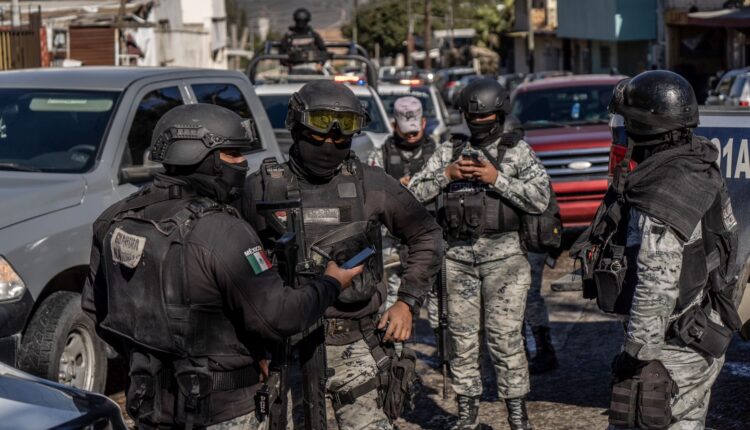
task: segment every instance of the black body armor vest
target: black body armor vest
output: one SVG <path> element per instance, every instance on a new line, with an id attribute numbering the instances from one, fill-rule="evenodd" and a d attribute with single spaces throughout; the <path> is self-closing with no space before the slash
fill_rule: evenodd
<path id="1" fill-rule="evenodd" d="M 265 202 L 277 202 L 287 200 L 301 200 L 303 239 L 301 247 L 304 251 L 297 265 L 297 273 L 303 276 L 315 276 L 323 273 L 328 260 L 333 259 L 340 265 L 368 246 L 374 246 L 377 250 L 376 254 L 367 260 L 363 274 L 354 278 L 352 286 L 341 293 L 338 300 L 343 303 L 356 303 L 369 302 L 382 278 L 382 242 L 380 224 L 367 220 L 364 206 L 365 198 L 362 167 L 357 159 L 347 160 L 339 173 L 329 182 L 322 184 L 301 183 L 287 165 L 280 165 L 273 159 L 266 159 L 261 167 L 263 195 L 253 199 Z M 263 214 L 267 225 L 280 235 L 294 230 L 289 224 L 289 213 L 278 212 Z"/>
<path id="2" fill-rule="evenodd" d="M 669 343 L 692 347 L 699 352 L 715 357 L 723 355 L 732 337 L 732 332 L 742 326 L 734 302 L 734 292 L 737 281 L 736 253 L 737 249 L 737 229 L 725 186 L 717 195 L 716 200 L 701 219 L 701 239 L 688 244 L 683 248 L 682 265 L 679 281 L 679 294 L 673 315 L 678 316 L 672 323 L 666 338 Z M 597 304 L 603 312 L 629 315 L 637 282 L 637 266 L 638 246 L 626 247 L 630 207 L 611 190 L 605 197 L 590 228 L 573 247 L 571 251 L 582 263 L 584 298 L 597 299 Z M 707 317 L 713 308 L 723 321 L 723 326 L 715 323 Z"/>
<path id="3" fill-rule="evenodd" d="M 438 220 L 450 240 L 472 240 L 484 235 L 514 231 L 519 231 L 521 227 L 521 221 L 516 209 L 489 185 L 475 180 L 460 180 L 454 181 L 447 185 L 439 197 L 438 206 Z M 452 162 L 457 160 L 468 143 L 467 140 L 455 136 L 451 141 L 453 145 L 453 153 Z M 487 159 L 497 165 L 504 155 L 506 147 L 501 144 L 498 148 L 498 156 L 496 160 L 484 148 L 482 151 Z"/>
<path id="4" fill-rule="evenodd" d="M 127 395 L 128 411 L 140 424 L 183 424 L 187 427 L 214 424 L 210 406 L 212 393 L 247 388 L 258 383 L 260 379 L 253 365 L 228 373 L 209 370 L 207 356 L 235 356 L 245 358 L 250 356 L 248 349 L 239 339 L 235 328 L 221 306 L 192 305 L 186 271 L 187 263 L 184 249 L 194 226 L 200 219 L 223 212 L 238 216 L 234 209 L 205 198 L 170 198 L 170 191 L 150 187 L 106 211 L 99 220 L 104 222 L 96 233 L 102 244 L 103 269 L 107 287 L 107 310 L 100 327 L 114 338 L 120 339 L 129 363 L 130 386 Z M 146 217 L 145 208 L 160 203 L 159 215 Z"/>
<path id="5" fill-rule="evenodd" d="M 281 47 L 281 53 L 289 55 L 288 61 L 284 61 L 289 65 L 293 65 L 309 63 L 324 63 L 328 58 L 328 54 L 326 50 L 318 45 L 318 38 L 312 28 L 304 32 L 300 32 L 296 30 L 290 30 L 284 37 Z"/>
<path id="6" fill-rule="evenodd" d="M 396 145 L 394 136 L 390 136 L 386 141 L 382 148 L 383 154 L 384 170 L 392 177 L 398 180 L 405 176 L 412 176 L 421 170 L 435 151 L 436 145 L 434 141 L 429 137 L 424 137 L 424 143 L 414 150 L 414 152 L 421 152 L 420 156 L 414 157 L 408 159 L 403 156 L 404 149 L 400 148 Z"/>

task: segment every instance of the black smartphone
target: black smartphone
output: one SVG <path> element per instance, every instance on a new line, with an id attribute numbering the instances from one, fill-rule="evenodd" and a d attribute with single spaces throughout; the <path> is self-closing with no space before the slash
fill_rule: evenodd
<path id="1" fill-rule="evenodd" d="M 476 163 L 481 163 L 480 158 L 480 152 L 476 150 L 464 150 L 462 153 L 462 159 L 472 161 Z"/>
<path id="2" fill-rule="evenodd" d="M 353 257 L 341 265 L 340 267 L 344 269 L 351 269 L 362 264 L 376 253 L 376 249 L 374 247 L 370 246 L 361 251 Z"/>

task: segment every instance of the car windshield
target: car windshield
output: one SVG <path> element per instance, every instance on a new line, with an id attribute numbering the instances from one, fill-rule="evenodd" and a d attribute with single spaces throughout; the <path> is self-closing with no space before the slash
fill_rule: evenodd
<path id="1" fill-rule="evenodd" d="M 609 120 L 609 114 L 607 108 L 613 92 L 613 85 L 593 85 L 563 88 L 553 88 L 530 91 L 517 94 L 513 101 L 512 112 L 522 122 L 524 129 L 564 127 L 577 125 L 596 124 L 607 124 Z"/>
<path id="2" fill-rule="evenodd" d="M 0 170 L 35 171 L 65 173 L 81 173 L 90 170 L 94 163 L 119 94 L 115 92 L 85 91 L 71 91 L 40 89 L 0 89 Z"/>
<path id="3" fill-rule="evenodd" d="M 429 92 L 414 90 L 409 91 L 411 92 L 404 93 L 379 94 L 388 115 L 393 116 L 393 105 L 397 99 L 408 96 L 413 96 L 420 100 L 422 104 L 423 116 L 430 118 L 435 118 L 436 114 L 435 107 Z"/>
<path id="4" fill-rule="evenodd" d="M 259 96 L 273 128 L 276 129 L 285 129 L 285 123 L 290 95 L 261 95 Z M 379 133 L 387 133 L 388 131 L 383 118 L 376 104 L 371 97 L 359 96 L 359 101 L 366 107 L 371 119 L 371 123 L 364 130 Z"/>

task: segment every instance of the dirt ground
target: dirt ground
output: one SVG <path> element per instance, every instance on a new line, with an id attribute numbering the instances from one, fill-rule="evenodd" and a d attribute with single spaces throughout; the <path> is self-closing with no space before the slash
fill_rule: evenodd
<path id="1" fill-rule="evenodd" d="M 557 350 L 561 368 L 543 375 L 532 376 L 528 407 L 530 417 L 535 430 L 604 429 L 607 425 L 606 409 L 609 401 L 610 364 L 613 356 L 618 352 L 622 338 L 622 329 L 616 320 L 598 311 L 594 302 L 582 299 L 579 291 L 552 291 L 549 284 L 573 270 L 573 262 L 563 255 L 555 269 L 546 268 L 543 290 L 549 309 L 553 341 Z M 417 325 L 416 334 L 410 344 L 419 354 L 418 369 L 423 385 L 416 399 L 416 407 L 396 423 L 401 430 L 423 429 L 447 429 L 455 419 L 456 409 L 452 391 L 447 401 L 442 399 L 442 383 L 434 336 L 426 321 L 424 311 Z M 750 343 L 737 338 L 731 346 L 721 375 L 714 386 L 707 423 L 708 427 L 724 430 L 743 430 L 750 427 Z M 491 367 L 484 362 L 484 391 L 480 408 L 480 418 L 484 429 L 508 429 L 504 403 L 498 398 Z M 111 397 L 123 404 L 123 392 L 114 392 Z M 335 428 L 335 423 L 329 410 L 330 428 Z"/>

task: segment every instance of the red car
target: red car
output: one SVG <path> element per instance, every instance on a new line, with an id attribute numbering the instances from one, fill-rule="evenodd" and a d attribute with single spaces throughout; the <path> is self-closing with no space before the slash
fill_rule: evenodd
<path id="1" fill-rule="evenodd" d="M 611 136 L 607 107 L 615 84 L 625 77 L 608 75 L 577 75 L 539 80 L 520 85 L 512 95 L 512 112 L 521 122 L 526 132 L 526 140 L 532 147 L 550 175 L 560 208 L 565 228 L 587 226 L 593 217 L 608 186 L 608 167 Z"/>

